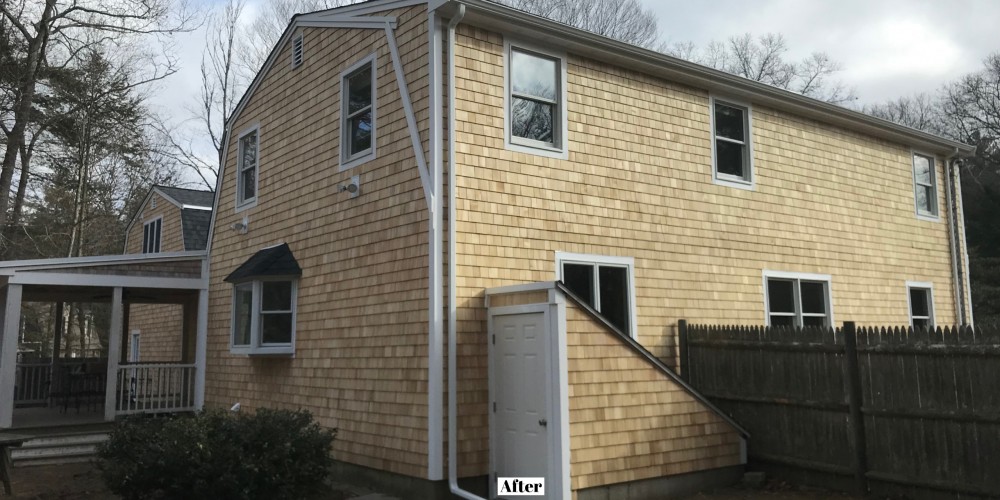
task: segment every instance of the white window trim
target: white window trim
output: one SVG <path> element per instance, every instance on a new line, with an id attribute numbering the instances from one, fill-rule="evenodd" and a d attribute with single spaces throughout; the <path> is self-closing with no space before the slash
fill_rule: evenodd
<path id="1" fill-rule="evenodd" d="M 590 264 L 624 267 L 627 269 L 629 310 L 629 327 L 626 333 L 632 338 L 637 338 L 638 325 L 637 320 L 637 309 L 635 287 L 634 258 L 602 255 L 585 254 L 558 251 L 554 254 L 556 258 L 556 281 L 563 281 L 563 263 Z M 599 302 L 597 286 L 595 288 L 595 302 Z"/>
<path id="2" fill-rule="evenodd" d="M 829 327 L 835 327 L 834 310 L 831 275 L 825 274 L 803 273 L 796 272 L 774 271 L 765 269 L 762 273 L 762 280 L 764 303 L 765 325 L 771 326 L 770 320 L 771 314 L 770 310 L 768 286 L 768 279 L 779 279 L 805 281 L 820 282 L 825 282 L 826 288 L 826 300 L 827 316 L 829 319 Z M 802 315 L 799 294 L 795 295 L 796 307 L 795 315 L 797 324 L 802 322 L 797 319 Z"/>
<path id="3" fill-rule="evenodd" d="M 140 361 L 141 351 L 141 331 L 138 329 L 133 329 L 130 333 L 129 357 L 128 362 L 133 363 L 137 363 Z"/>
<path id="4" fill-rule="evenodd" d="M 910 293 L 912 289 L 923 289 L 928 291 L 928 302 L 929 322 L 932 327 L 936 327 L 936 317 L 934 303 L 934 299 L 933 282 L 906 281 L 907 312 L 910 327 L 913 327 L 912 301 Z"/>
<path id="5" fill-rule="evenodd" d="M 503 68 L 504 74 L 503 80 L 504 86 L 503 118 L 504 128 L 504 146 L 506 150 L 565 160 L 568 156 L 567 67 L 567 58 L 565 52 L 557 52 L 528 43 L 504 38 Z M 557 106 L 557 124 L 553 124 L 556 147 L 536 141 L 520 138 L 514 138 L 511 134 L 511 123 L 510 106 L 512 102 L 510 81 L 511 57 L 512 48 L 521 49 L 528 52 L 534 52 L 557 60 L 559 65 L 559 88 L 558 93 L 560 101 Z"/>
<path id="6" fill-rule="evenodd" d="M 229 337 L 230 353 L 253 356 L 282 355 L 290 355 L 294 357 L 296 340 L 298 277 L 272 277 L 268 276 L 256 279 L 233 283 L 231 289 L 231 325 Z M 287 344 L 261 344 L 260 318 L 262 303 L 262 283 L 266 281 L 286 281 L 291 283 L 291 341 Z M 236 288 L 247 283 L 252 283 L 251 306 L 251 317 L 249 345 L 238 345 L 234 343 L 234 337 L 236 325 Z"/>
<path id="7" fill-rule="evenodd" d="M 142 248 L 140 253 L 149 254 L 153 254 L 162 253 L 163 243 L 162 233 L 163 233 L 162 215 L 158 215 L 146 220 L 143 224 L 143 238 L 141 244 Z M 157 221 L 160 221 L 159 228 L 160 244 L 156 251 L 146 252 L 146 228 Z"/>
<path id="8" fill-rule="evenodd" d="M 341 172 L 371 161 L 377 158 L 377 113 L 378 107 L 377 98 L 378 66 L 376 53 L 372 53 L 353 64 L 340 74 L 340 130 L 339 155 L 340 161 L 339 168 Z M 347 143 L 349 139 L 347 128 L 347 116 L 346 79 L 349 75 L 369 64 L 372 66 L 372 83 L 371 87 L 372 95 L 372 141 L 370 150 L 348 157 Z"/>
<path id="9" fill-rule="evenodd" d="M 304 35 L 301 31 L 292 37 L 290 48 L 291 48 L 291 68 L 295 69 L 301 66 L 304 62 L 305 53 L 304 50 Z M 295 49 L 297 43 L 301 48 L 301 57 L 297 62 L 295 56 Z"/>
<path id="10" fill-rule="evenodd" d="M 259 123 L 255 124 L 242 131 L 237 137 L 236 142 L 236 148 L 235 169 L 236 175 L 235 184 L 236 188 L 235 197 L 235 211 L 239 212 L 256 206 L 260 194 L 259 189 L 261 154 L 262 153 L 260 128 Z M 254 181 L 254 197 L 241 201 L 242 187 L 241 181 L 242 177 L 242 171 L 240 163 L 242 156 L 240 146 L 243 137 L 252 133 L 256 133 L 257 141 L 257 150 Z"/>
<path id="11" fill-rule="evenodd" d="M 931 222 L 940 222 L 941 207 L 938 199 L 939 191 L 937 164 L 937 159 L 935 155 L 917 150 L 911 150 L 911 172 L 915 214 L 918 219 Z M 930 171 L 934 197 L 932 201 L 935 211 L 931 213 L 924 211 L 918 205 L 916 192 L 918 187 L 915 164 L 915 156 L 921 156 L 931 160 L 931 167 Z"/>
<path id="12" fill-rule="evenodd" d="M 711 144 L 711 163 L 712 179 L 714 184 L 746 190 L 755 190 L 755 184 L 756 180 L 753 139 L 753 112 L 751 103 L 737 99 L 733 99 L 723 96 L 709 95 L 710 136 Z M 725 174 L 719 175 L 717 165 L 715 111 L 716 100 L 731 106 L 745 109 L 746 144 L 748 159 L 748 180 Z"/>

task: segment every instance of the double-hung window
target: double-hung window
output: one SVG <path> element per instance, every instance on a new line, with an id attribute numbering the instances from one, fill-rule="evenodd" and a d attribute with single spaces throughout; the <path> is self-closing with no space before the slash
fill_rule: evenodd
<path id="1" fill-rule="evenodd" d="M 237 207 L 248 205 L 256 200 L 259 159 L 259 146 L 258 141 L 259 129 L 255 127 L 241 134 L 238 139 L 237 192 Z"/>
<path id="2" fill-rule="evenodd" d="M 752 188 L 753 178 L 753 163 L 751 141 L 751 123 L 749 106 L 712 98 L 711 105 L 713 136 L 713 178 L 716 183 L 742 188 Z"/>
<path id="3" fill-rule="evenodd" d="M 159 253 L 161 244 L 162 218 L 160 217 L 144 223 L 143 232 L 142 253 Z"/>
<path id="4" fill-rule="evenodd" d="M 907 282 L 907 287 L 911 326 L 915 328 L 930 328 L 935 327 L 933 307 L 933 296 L 932 285 L 928 283 Z"/>
<path id="5" fill-rule="evenodd" d="M 342 74 L 341 85 L 342 106 L 341 113 L 341 171 L 375 158 L 376 80 L 375 64 L 376 60 L 374 54 L 357 63 Z"/>
<path id="6" fill-rule="evenodd" d="M 832 323 L 829 276 L 787 273 L 765 272 L 765 283 L 767 319 L 769 326 L 796 327 L 830 327 Z"/>
<path id="7" fill-rule="evenodd" d="M 602 315 L 608 322 L 623 332 L 634 336 L 635 313 L 634 308 L 634 287 L 632 273 L 634 262 L 632 258 L 573 254 L 566 254 L 559 252 L 557 256 L 557 278 L 564 283 L 571 292 Z"/>
<path id="8" fill-rule="evenodd" d="M 251 354 L 290 354 L 294 352 L 295 309 L 297 289 L 297 280 L 285 279 L 262 279 L 234 284 L 232 331 L 232 352 Z"/>
<path id="9" fill-rule="evenodd" d="M 921 218 L 926 218 L 932 220 L 937 220 L 938 214 L 935 169 L 935 161 L 933 157 L 915 153 L 913 159 L 914 192 L 917 216 Z"/>
<path id="10" fill-rule="evenodd" d="M 565 81 L 564 59 L 559 57 L 507 44 L 507 55 L 506 136 L 507 149 L 564 158 L 566 125 L 564 89 Z"/>

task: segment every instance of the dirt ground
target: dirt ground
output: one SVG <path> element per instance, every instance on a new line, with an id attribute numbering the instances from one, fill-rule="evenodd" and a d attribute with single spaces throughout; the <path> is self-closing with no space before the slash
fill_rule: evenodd
<path id="1" fill-rule="evenodd" d="M 708 492 L 700 493 L 686 498 L 685 500 L 862 500 L 863 497 L 838 493 L 820 489 L 800 487 L 781 482 L 772 481 L 759 488 L 751 488 L 736 486 Z"/>

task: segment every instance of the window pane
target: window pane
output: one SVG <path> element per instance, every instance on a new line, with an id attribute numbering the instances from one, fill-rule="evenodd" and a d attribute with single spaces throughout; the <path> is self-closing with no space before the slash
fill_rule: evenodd
<path id="1" fill-rule="evenodd" d="M 149 253 L 150 243 L 150 228 L 148 224 L 144 226 L 143 230 L 143 234 L 142 253 Z"/>
<path id="2" fill-rule="evenodd" d="M 746 178 L 744 171 L 744 152 L 745 146 L 720 140 L 716 140 L 716 151 L 717 173 L 730 175 L 742 178 Z"/>
<path id="3" fill-rule="evenodd" d="M 802 313 L 813 313 L 826 314 L 826 301 L 825 284 L 820 282 L 812 282 L 802 281 L 800 285 Z"/>
<path id="4" fill-rule="evenodd" d="M 716 135 L 736 140 L 745 142 L 745 132 L 744 127 L 745 123 L 743 110 L 715 102 L 715 121 Z"/>
<path id="5" fill-rule="evenodd" d="M 291 294 L 292 287 L 291 282 L 285 281 L 262 281 L 262 311 L 286 311 L 291 310 Z"/>
<path id="6" fill-rule="evenodd" d="M 918 183 L 925 184 L 932 184 L 931 165 L 929 158 L 917 155 L 914 155 L 914 163 L 915 177 Z"/>
<path id="7" fill-rule="evenodd" d="M 157 254 L 160 250 L 161 236 L 161 225 L 162 219 L 154 222 L 152 227 L 154 244 L 153 245 L 153 252 Z"/>
<path id="8" fill-rule="evenodd" d="M 348 77 L 348 115 L 372 105 L 372 69 L 370 64 Z"/>
<path id="9" fill-rule="evenodd" d="M 256 132 L 252 132 L 241 138 L 241 142 L 240 149 L 242 153 L 241 158 L 240 169 L 241 171 L 248 168 L 254 168 L 256 164 L 257 152 L 257 137 Z"/>
<path id="10" fill-rule="evenodd" d="M 772 315 L 770 318 L 770 325 L 774 327 L 790 327 L 794 326 L 794 316 L 776 316 Z"/>
<path id="11" fill-rule="evenodd" d="M 929 186 L 921 186 L 920 190 L 923 194 L 922 198 L 926 200 L 926 211 L 932 213 L 936 213 L 936 199 L 935 195 L 934 188 Z"/>
<path id="12" fill-rule="evenodd" d="M 254 169 L 244 171 L 241 175 L 242 183 L 243 200 L 247 200 L 254 198 L 256 186 L 255 180 L 256 172 Z"/>
<path id="13" fill-rule="evenodd" d="M 600 312 L 610 323 L 624 332 L 629 332 L 629 323 L 628 319 L 629 313 L 627 268 L 619 267 L 599 266 L 598 275 L 600 298 Z"/>
<path id="14" fill-rule="evenodd" d="M 571 264 L 567 263 L 563 265 L 562 280 L 570 290 L 590 306 L 595 306 L 594 298 L 593 265 L 579 264 Z"/>
<path id="15" fill-rule="evenodd" d="M 237 286 L 234 290 L 235 297 L 234 304 L 235 311 L 234 316 L 233 345 L 250 345 L 250 339 L 251 318 L 252 300 L 252 286 L 249 284 Z"/>
<path id="16" fill-rule="evenodd" d="M 555 60 L 521 52 L 516 50 L 512 50 L 511 73 L 511 88 L 514 93 L 523 94 L 539 97 L 553 101 L 557 101 L 557 78 L 558 64 Z"/>
<path id="17" fill-rule="evenodd" d="M 789 280 L 769 279 L 767 284 L 768 290 L 769 310 L 772 312 L 795 313 L 793 290 L 793 282 Z"/>
<path id="18" fill-rule="evenodd" d="M 804 316 L 803 319 L 803 325 L 807 327 L 826 327 L 826 317 L 820 317 Z"/>
<path id="19" fill-rule="evenodd" d="M 261 344 L 287 344 L 291 343 L 292 321 L 292 313 L 278 313 L 276 314 L 261 314 L 261 321 L 262 326 L 261 337 Z"/>
<path id="20" fill-rule="evenodd" d="M 553 143 L 554 106 L 550 104 L 531 100 L 514 97 L 512 101 L 511 120 L 511 132 L 513 136 L 525 138 L 549 143 Z"/>
<path id="21" fill-rule="evenodd" d="M 930 317 L 929 299 L 929 295 L 927 289 L 911 288 L 910 291 L 911 316 Z"/>
<path id="22" fill-rule="evenodd" d="M 370 149 L 372 137 L 372 114 L 370 110 L 353 117 L 350 121 L 350 156 Z"/>

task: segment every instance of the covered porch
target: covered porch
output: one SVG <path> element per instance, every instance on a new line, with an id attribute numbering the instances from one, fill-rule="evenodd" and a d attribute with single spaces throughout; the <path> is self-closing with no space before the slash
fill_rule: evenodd
<path id="1" fill-rule="evenodd" d="M 0 429 L 75 425 L 113 420 L 120 415 L 193 411 L 201 408 L 204 400 L 204 375 L 207 323 L 206 252 L 166 253 L 0 262 L 0 425 Z M 69 311 L 83 307 L 95 311 L 87 328 L 74 329 Z M 145 358 L 140 358 L 140 329 L 132 326 L 142 325 L 142 332 L 157 332 Z M 27 334 L 25 317 L 33 315 L 31 336 Z"/>

